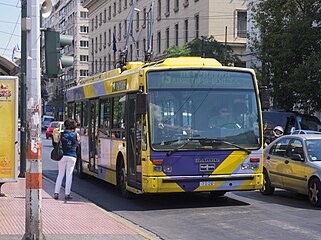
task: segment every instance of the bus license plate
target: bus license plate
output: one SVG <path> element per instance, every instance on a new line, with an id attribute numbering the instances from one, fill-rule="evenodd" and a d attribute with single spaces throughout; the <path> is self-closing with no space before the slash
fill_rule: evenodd
<path id="1" fill-rule="evenodd" d="M 215 186 L 215 182 L 213 181 L 202 181 L 201 183 L 200 181 L 200 186 Z"/>

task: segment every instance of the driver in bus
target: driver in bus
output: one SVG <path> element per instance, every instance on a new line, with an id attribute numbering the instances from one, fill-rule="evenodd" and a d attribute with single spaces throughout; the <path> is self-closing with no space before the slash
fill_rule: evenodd
<path id="1" fill-rule="evenodd" d="M 240 128 L 240 126 L 234 121 L 231 113 L 229 109 L 226 105 L 222 105 L 220 108 L 220 109 L 217 114 L 209 118 L 208 124 L 209 128 L 225 127 L 226 128 Z"/>

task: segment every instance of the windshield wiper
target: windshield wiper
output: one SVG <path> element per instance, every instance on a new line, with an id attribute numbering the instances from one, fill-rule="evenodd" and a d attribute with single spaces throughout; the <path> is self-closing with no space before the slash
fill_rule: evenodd
<path id="1" fill-rule="evenodd" d="M 217 138 L 191 138 L 189 139 L 190 141 L 197 140 L 203 143 L 207 143 L 207 141 L 209 145 L 211 145 L 215 143 L 223 143 L 227 145 L 235 147 L 244 151 L 248 154 L 249 154 L 252 152 L 248 149 L 233 143 L 227 141 L 223 139 Z"/>
<path id="2" fill-rule="evenodd" d="M 168 156 L 172 155 L 172 154 L 185 146 L 193 140 L 189 138 L 184 140 L 186 140 L 186 142 L 185 142 L 181 145 L 176 148 L 173 149 L 168 151 L 166 155 Z"/>

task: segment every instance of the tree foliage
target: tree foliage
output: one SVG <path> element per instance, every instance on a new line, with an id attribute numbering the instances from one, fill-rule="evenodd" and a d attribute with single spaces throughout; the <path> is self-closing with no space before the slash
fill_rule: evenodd
<path id="1" fill-rule="evenodd" d="M 252 43 L 251 48 L 252 52 L 256 53 L 258 60 L 262 62 L 262 66 L 258 69 L 258 76 L 261 83 L 268 86 L 271 90 L 271 95 L 273 98 L 273 107 L 289 110 L 297 108 L 307 113 L 321 110 L 321 37 L 321 0 L 260 0 L 251 6 L 253 14 L 253 22 L 255 27 L 260 30 L 260 34 L 249 36 Z"/>
<path id="2" fill-rule="evenodd" d="M 173 46 L 165 50 L 164 53 L 165 54 L 162 58 L 170 57 L 187 56 L 202 56 L 208 58 L 214 58 L 220 62 L 225 65 L 232 65 L 240 62 L 240 59 L 234 54 L 233 50 L 229 45 L 225 46 L 221 43 L 215 40 L 213 36 L 203 38 L 203 40 L 196 38 L 182 46 L 181 47 Z"/>
<path id="3" fill-rule="evenodd" d="M 57 91 L 54 95 L 52 101 L 52 107 L 58 111 L 58 109 L 62 107 L 63 109 L 64 103 L 64 96 L 63 91 Z"/>

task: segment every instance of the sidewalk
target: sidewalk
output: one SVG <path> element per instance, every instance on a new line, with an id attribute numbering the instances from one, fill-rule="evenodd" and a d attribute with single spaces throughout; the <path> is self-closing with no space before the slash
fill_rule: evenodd
<path id="1" fill-rule="evenodd" d="M 134 240 L 147 239 L 156 239 L 152 235 L 135 225 L 110 212 L 106 211 L 90 202 L 86 199 L 72 192 L 73 199 L 68 201 L 63 200 L 64 194 L 61 193 L 60 200 L 55 200 L 51 197 L 54 190 L 54 183 L 50 180 L 43 178 L 42 203 L 42 209 L 43 231 L 46 240 L 77 240 L 124 239 L 122 240 L 130 239 Z M 0 240 L 16 240 L 21 239 L 25 232 L 25 178 L 19 178 L 17 183 L 5 183 L 2 187 L 1 191 L 7 195 L 6 197 L 0 197 Z"/>

